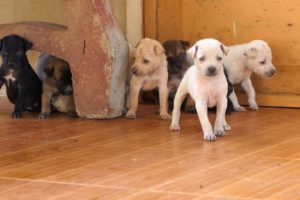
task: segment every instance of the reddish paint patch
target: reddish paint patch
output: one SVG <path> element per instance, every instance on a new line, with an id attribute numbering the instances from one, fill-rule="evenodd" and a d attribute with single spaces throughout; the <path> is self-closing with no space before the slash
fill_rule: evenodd
<path id="1" fill-rule="evenodd" d="M 107 4 L 104 2 L 108 0 L 95 0 L 96 9 L 97 9 L 100 15 L 102 24 L 104 28 L 105 28 L 115 25 L 115 20 L 113 15 L 112 14 L 112 13 L 107 12 L 107 10 L 105 8 L 105 4 Z M 110 2 L 106 2 L 109 4 L 111 4 Z"/>

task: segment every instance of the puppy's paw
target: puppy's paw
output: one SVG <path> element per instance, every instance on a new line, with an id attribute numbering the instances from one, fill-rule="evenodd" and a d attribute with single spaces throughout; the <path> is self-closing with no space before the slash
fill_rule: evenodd
<path id="1" fill-rule="evenodd" d="M 40 112 L 39 119 L 46 119 L 49 115 L 50 114 L 46 112 L 42 112 L 41 114 Z"/>
<path id="2" fill-rule="evenodd" d="M 221 129 L 214 129 L 214 132 L 215 136 L 224 136 L 225 135 L 225 131 L 222 127 Z"/>
<path id="3" fill-rule="evenodd" d="M 136 119 L 136 113 L 129 111 L 127 112 L 125 117 L 129 119 Z"/>
<path id="4" fill-rule="evenodd" d="M 259 109 L 258 105 L 254 102 L 255 103 L 252 103 L 248 106 L 250 106 L 250 109 L 254 110 L 258 110 Z"/>
<path id="5" fill-rule="evenodd" d="M 172 117 L 168 114 L 167 113 L 163 114 L 160 114 L 160 118 L 164 120 L 170 120 L 171 118 Z"/>
<path id="6" fill-rule="evenodd" d="M 78 116 L 76 112 L 77 111 L 71 111 L 67 113 L 69 117 L 74 118 L 78 118 Z"/>
<path id="7" fill-rule="evenodd" d="M 196 113 L 197 111 L 196 112 L 196 107 L 194 106 L 185 106 L 184 111 L 190 113 Z"/>
<path id="8" fill-rule="evenodd" d="M 212 133 L 204 133 L 204 140 L 207 141 L 215 141 L 216 140 L 216 136 Z"/>
<path id="9" fill-rule="evenodd" d="M 171 124 L 170 126 L 170 130 L 173 131 L 179 131 L 181 129 L 179 124 Z"/>
<path id="10" fill-rule="evenodd" d="M 246 110 L 246 108 L 242 106 L 237 106 L 239 107 L 234 107 L 234 110 L 238 112 L 245 112 Z"/>
<path id="11" fill-rule="evenodd" d="M 231 128 L 228 124 L 224 124 L 223 127 L 225 131 L 227 131 L 231 130 Z"/>
<path id="12" fill-rule="evenodd" d="M 13 111 L 11 115 L 11 117 L 15 119 L 20 118 L 21 118 L 21 111 Z"/>

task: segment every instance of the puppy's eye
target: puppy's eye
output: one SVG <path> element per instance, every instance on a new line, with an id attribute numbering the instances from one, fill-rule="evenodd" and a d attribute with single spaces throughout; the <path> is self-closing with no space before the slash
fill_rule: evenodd
<path id="1" fill-rule="evenodd" d="M 205 56 L 201 57 L 198 59 L 203 62 L 205 60 Z"/>
<path id="2" fill-rule="evenodd" d="M 135 60 L 135 57 L 133 57 L 133 60 Z"/>
<path id="3" fill-rule="evenodd" d="M 217 61 L 221 61 L 222 59 L 222 57 L 220 56 L 218 56 L 216 57 Z"/>
<path id="4" fill-rule="evenodd" d="M 264 60 L 259 63 L 262 65 L 266 64 L 266 60 Z"/>
<path id="5" fill-rule="evenodd" d="M 150 61 L 148 59 L 144 59 L 143 62 L 144 64 L 148 64 Z"/>

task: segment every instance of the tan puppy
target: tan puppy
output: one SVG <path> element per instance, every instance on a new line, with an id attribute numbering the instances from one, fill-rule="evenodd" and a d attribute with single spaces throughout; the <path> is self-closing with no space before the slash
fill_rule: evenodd
<path id="1" fill-rule="evenodd" d="M 36 70 L 39 77 L 42 81 L 43 85 L 42 102 L 42 106 L 41 113 L 39 117 L 41 120 L 48 116 L 51 112 L 51 106 L 60 112 L 67 113 L 71 116 L 76 116 L 75 106 L 73 92 L 71 74 L 70 68 L 68 63 L 63 60 L 45 53 L 40 55 Z"/>
<path id="2" fill-rule="evenodd" d="M 228 86 L 223 67 L 223 59 L 227 52 L 227 48 L 217 40 L 213 39 L 204 39 L 199 41 L 187 51 L 194 57 L 194 65 L 191 66 L 185 74 L 180 84 L 174 99 L 174 107 L 172 115 L 172 122 L 169 130 L 175 131 L 180 130 L 179 122 L 180 114 L 180 108 L 183 101 L 187 94 L 190 94 L 196 104 L 196 109 L 204 134 L 204 140 L 212 141 L 216 140 L 216 136 L 223 136 L 226 130 L 231 130 L 225 119 L 225 113 L 227 105 L 227 98 Z M 207 108 L 217 106 L 217 116 L 215 121 L 214 130 L 212 128 L 207 115 Z"/>
<path id="3" fill-rule="evenodd" d="M 129 101 L 129 110 L 127 111 L 126 118 L 136 118 L 136 112 L 138 105 L 138 99 L 140 90 L 146 91 L 151 90 L 158 88 L 159 90 L 160 112 L 160 117 L 163 119 L 171 119 L 170 115 L 167 113 L 168 107 L 168 87 L 167 89 L 168 75 L 167 62 L 165 53 L 164 49 L 161 44 L 157 41 L 149 38 L 145 38 L 140 41 L 134 52 L 133 63 L 130 68 L 132 74 L 130 82 Z"/>

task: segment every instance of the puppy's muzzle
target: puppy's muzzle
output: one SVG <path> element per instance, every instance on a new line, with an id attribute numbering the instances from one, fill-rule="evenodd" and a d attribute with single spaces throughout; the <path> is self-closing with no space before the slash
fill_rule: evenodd
<path id="1" fill-rule="evenodd" d="M 138 71 L 136 67 L 133 67 L 131 70 L 131 72 L 135 75 L 139 74 L 138 73 Z"/>
<path id="2" fill-rule="evenodd" d="M 264 72 L 264 76 L 267 77 L 272 77 L 276 72 L 276 70 L 275 69 L 271 69 L 271 70 Z"/>
<path id="3" fill-rule="evenodd" d="M 133 66 L 131 70 L 132 74 L 136 75 L 137 76 L 143 76 L 144 74 L 140 71 L 139 71 L 137 66 Z"/>
<path id="4" fill-rule="evenodd" d="M 209 76 L 215 76 L 217 74 L 217 70 L 215 66 L 210 66 L 207 68 L 207 72 L 206 75 Z"/>
<path id="5" fill-rule="evenodd" d="M 63 93 L 64 96 L 68 96 L 73 94 L 73 90 L 71 86 L 69 84 L 65 89 Z"/>
<path id="6" fill-rule="evenodd" d="M 68 96 L 73 94 L 73 91 L 72 90 L 68 90 L 64 92 L 64 96 Z"/>

